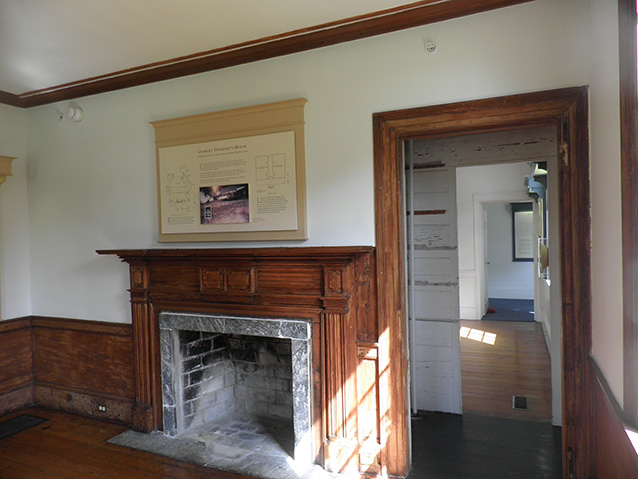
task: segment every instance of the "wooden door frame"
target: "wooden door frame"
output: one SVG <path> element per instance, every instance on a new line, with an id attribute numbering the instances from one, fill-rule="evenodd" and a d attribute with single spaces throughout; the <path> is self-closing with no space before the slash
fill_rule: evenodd
<path id="1" fill-rule="evenodd" d="M 576 477 L 588 477 L 590 469 L 591 408 L 588 357 L 591 351 L 591 283 L 589 171 L 588 92 L 586 87 L 570 88 L 373 114 L 375 206 L 378 290 L 380 391 L 388 391 L 382 397 L 381 407 L 382 456 L 389 475 L 406 476 L 410 466 L 407 331 L 406 320 L 405 247 L 403 184 L 404 180 L 403 142 L 411 139 L 449 136 L 555 124 L 559 140 L 559 207 L 561 263 L 563 394 L 563 462 L 564 478 L 570 472 Z"/>

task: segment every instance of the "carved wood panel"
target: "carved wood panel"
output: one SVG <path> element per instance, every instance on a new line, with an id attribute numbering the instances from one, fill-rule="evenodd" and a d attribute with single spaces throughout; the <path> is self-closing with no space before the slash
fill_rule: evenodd
<path id="1" fill-rule="evenodd" d="M 230 265 L 226 267 L 214 265 L 200 268 L 200 290 L 204 293 L 222 294 L 226 293 L 237 294 L 251 294 L 255 292 L 255 269 L 252 265 L 243 267 Z"/>

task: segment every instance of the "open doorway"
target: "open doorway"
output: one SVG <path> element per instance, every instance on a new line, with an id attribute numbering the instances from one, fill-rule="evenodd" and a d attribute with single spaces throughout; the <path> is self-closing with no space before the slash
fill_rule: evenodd
<path id="1" fill-rule="evenodd" d="M 411 360 L 411 396 L 413 407 L 414 449 L 419 452 L 417 467 L 424 461 L 435 468 L 442 479 L 459 473 L 454 463 L 445 471 L 445 455 L 426 452 L 436 450 L 427 441 L 428 436 L 456 438 L 455 448 L 465 449 L 468 424 L 479 420 L 493 447 L 481 451 L 481 458 L 492 458 L 493 465 L 482 473 L 502 477 L 506 474 L 557 477 L 561 470 L 560 430 L 553 428 L 550 348 L 545 339 L 560 337 L 560 308 L 554 335 L 550 323 L 535 322 L 534 307 L 536 290 L 542 293 L 548 268 L 539 268 L 540 249 L 547 245 L 546 188 L 538 189 L 535 177 L 539 165 L 556 167 L 556 130 L 550 126 L 406 142 L 406 239 Z M 554 357 L 556 380 L 560 397 L 560 345 Z M 521 430 L 517 436 L 497 432 L 514 428 Z M 464 414 L 462 422 L 442 413 Z M 462 457 L 467 463 L 477 460 L 471 452 Z M 503 458 L 515 454 L 518 460 L 510 465 Z M 543 309 L 549 309 L 549 295 L 543 295 Z M 560 426 L 560 399 L 555 422 Z M 544 422 L 525 426 L 520 421 Z M 486 440 L 473 445 L 477 452 Z M 541 438 L 553 438 L 544 444 Z"/>
<path id="2" fill-rule="evenodd" d="M 408 364 L 407 330 L 405 297 L 407 285 L 403 249 L 405 235 L 403 193 L 405 173 L 401 146 L 405 140 L 419 138 L 438 138 L 463 134 L 508 130 L 521 127 L 551 125 L 557 129 L 559 165 L 559 194 L 561 279 L 564 375 L 563 426 L 566 422 L 570 427 L 563 427 L 563 468 L 578 476 L 586 476 L 590 470 L 590 444 L 580 440 L 591 428 L 591 405 L 588 399 L 589 383 L 587 356 L 591 349 L 591 318 L 589 216 L 589 178 L 587 88 L 572 88 L 375 114 L 374 119 L 374 136 L 375 158 L 377 277 L 380 338 L 379 343 L 379 369 L 383 372 L 381 380 L 388 384 L 388 394 L 381 402 L 386 427 L 382 439 L 386 456 L 388 475 L 406 475 L 410 465 L 409 434 Z"/>
<path id="3" fill-rule="evenodd" d="M 534 244 L 538 245 L 540 238 L 536 238 L 533 231 L 534 219 L 538 214 L 534 209 L 534 201 L 521 201 L 514 199 L 506 202 L 502 201 L 483 203 L 483 236 L 485 240 L 484 275 L 486 298 L 486 307 L 481 319 L 492 321 L 509 321 L 534 322 L 535 255 Z M 513 164 L 509 166 L 526 168 L 527 164 Z M 460 319 L 476 319 L 462 317 Z"/>
<path id="4" fill-rule="evenodd" d="M 547 198 L 557 198 L 535 188 L 537 166 L 551 164 L 555 170 L 557 152 L 555 127 L 542 127 L 410 141 L 405 145 L 407 226 L 406 239 L 408 285 L 407 296 L 411 360 L 411 392 L 412 410 L 460 413 L 464 410 L 494 415 L 500 408 L 502 416 L 552 421 L 551 382 L 549 378 L 549 360 L 533 363 L 534 370 L 546 365 L 547 376 L 530 377 L 528 369 L 512 369 L 512 364 L 523 362 L 521 357 L 500 365 L 488 358 L 474 357 L 474 367 L 482 361 L 493 369 L 465 375 L 466 388 L 461 383 L 461 345 L 485 330 L 459 320 L 506 320 L 497 327 L 517 343 L 527 330 L 536 335 L 543 347 L 543 336 L 549 341 L 544 357 L 555 351 L 553 372 L 558 396 L 554 413 L 556 425 L 560 425 L 560 345 L 552 352 L 549 342 L 552 337 L 560 339 L 560 307 L 554 311 L 558 316 L 552 325 L 550 314 L 540 314 L 538 327 L 506 327 L 510 321 L 534 322 L 534 299 L 538 297 L 542 311 L 550 311 L 550 295 L 545 292 L 546 267 L 541 271 L 538 265 L 539 250 L 547 245 Z M 494 352 L 503 346 L 502 338 L 495 345 L 493 333 L 487 332 Z M 494 391 L 488 391 L 488 384 L 500 382 L 508 386 Z M 554 282 L 555 299 L 560 304 L 559 282 Z M 556 226 L 556 205 L 552 205 L 552 224 Z M 517 348 L 499 351 L 501 355 L 515 353 Z M 514 397 L 528 401 L 521 409 Z M 494 381 L 497 366 L 501 370 L 499 381 Z M 519 378 L 518 387 L 514 386 L 513 378 Z"/>

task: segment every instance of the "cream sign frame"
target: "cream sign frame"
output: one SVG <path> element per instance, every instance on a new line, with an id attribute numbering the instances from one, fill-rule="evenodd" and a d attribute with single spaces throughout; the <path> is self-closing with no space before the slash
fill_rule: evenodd
<path id="1" fill-rule="evenodd" d="M 302 98 L 293 100 L 213 113 L 154 122 L 156 150 L 160 242 L 238 241 L 307 240 L 305 183 L 304 106 L 307 100 Z"/>
<path id="2" fill-rule="evenodd" d="M 0 185 L 5 182 L 5 181 L 8 176 L 12 176 L 12 161 L 17 158 L 12 157 L 0 156 Z"/>

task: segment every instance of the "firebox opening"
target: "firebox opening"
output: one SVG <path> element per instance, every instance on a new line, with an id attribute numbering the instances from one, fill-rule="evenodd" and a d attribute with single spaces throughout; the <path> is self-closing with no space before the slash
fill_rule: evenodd
<path id="1" fill-rule="evenodd" d="M 288 469 L 290 464 L 305 468 L 313 464 L 312 426 L 310 414 L 310 325 L 304 320 L 247 318 L 177 313 L 160 313 L 160 325 L 164 435 L 201 444 L 203 454 L 208 458 L 205 465 L 235 472 L 249 472 L 253 475 Z M 251 469 L 257 463 L 263 470 Z"/>
<path id="2" fill-rule="evenodd" d="M 182 371 L 183 393 L 182 403 L 184 424 L 182 429 L 186 431 L 190 428 L 206 423 L 231 412 L 238 413 L 246 413 L 256 417 L 262 416 L 272 419 L 279 419 L 292 425 L 293 414 L 291 341 L 287 339 L 240 335 L 233 335 L 196 331 L 179 331 L 179 335 Z"/>
<path id="3" fill-rule="evenodd" d="M 294 456 L 291 341 L 287 339 L 181 330 L 178 334 L 181 362 L 183 393 L 182 405 L 184 422 L 181 435 L 215 442 L 236 440 L 236 447 L 261 450 L 269 444 L 276 449 L 277 443 L 290 457 Z"/>

